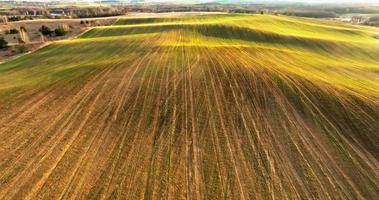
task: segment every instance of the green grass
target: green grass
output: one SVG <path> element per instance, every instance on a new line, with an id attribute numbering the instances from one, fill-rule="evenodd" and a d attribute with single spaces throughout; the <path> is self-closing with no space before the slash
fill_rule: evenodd
<path id="1" fill-rule="evenodd" d="M 379 34 L 378 28 L 355 26 L 329 21 L 281 16 L 226 14 L 220 15 L 186 16 L 167 18 L 121 18 L 112 26 L 97 27 L 74 39 L 56 42 L 35 52 L 0 65 L 0 159 L 0 186 L 0 198 L 75 198 L 95 197 L 129 199 L 150 198 L 253 199 L 378 199 L 379 181 L 376 167 L 379 154 L 379 41 L 374 36 Z"/>

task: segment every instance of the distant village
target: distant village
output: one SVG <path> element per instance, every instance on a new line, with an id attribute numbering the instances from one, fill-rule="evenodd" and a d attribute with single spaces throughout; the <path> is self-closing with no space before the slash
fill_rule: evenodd
<path id="1" fill-rule="evenodd" d="M 68 7 L 57 8 L 41 7 L 27 7 L 13 8 L 5 10 L 0 10 L 0 16 L 2 16 L 2 21 L 6 20 L 9 21 L 16 21 L 32 19 L 45 18 L 55 19 L 74 18 L 85 18 L 102 17 L 122 15 L 126 13 L 127 9 L 123 7 L 117 6 L 112 6 L 90 7 L 73 7 Z"/>
<path id="2" fill-rule="evenodd" d="M 112 18 L 112 16 L 124 15 L 127 11 L 124 7 L 116 6 L 82 7 L 70 6 L 58 7 L 54 7 L 41 4 L 36 5 L 34 4 L 20 7 L 16 6 L 8 9 L 0 9 L 0 62 L 2 62 L 6 59 L 35 50 L 48 43 L 55 40 L 59 40 L 75 36 L 85 31 L 90 27 L 95 26 L 108 25 L 114 22 L 117 18 Z"/>

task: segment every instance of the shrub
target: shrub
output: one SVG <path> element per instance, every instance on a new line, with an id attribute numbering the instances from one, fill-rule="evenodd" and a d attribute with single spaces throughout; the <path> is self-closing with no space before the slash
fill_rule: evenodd
<path id="1" fill-rule="evenodd" d="M 8 21 L 20 21 L 21 19 L 21 17 L 19 16 L 9 16 L 8 19 Z"/>
<path id="2" fill-rule="evenodd" d="M 0 49 L 3 49 L 8 47 L 8 42 L 2 37 L 0 37 Z"/>
<path id="3" fill-rule="evenodd" d="M 31 16 L 24 16 L 24 20 L 33 20 L 33 17 Z"/>
<path id="4" fill-rule="evenodd" d="M 46 26 L 42 25 L 40 29 L 38 30 L 44 35 L 51 35 L 52 32 L 50 28 Z"/>
<path id="5" fill-rule="evenodd" d="M 66 30 L 61 26 L 60 26 L 54 30 L 56 36 L 62 36 L 66 34 Z"/>
<path id="6" fill-rule="evenodd" d="M 16 29 L 10 29 L 9 32 L 9 34 L 17 34 L 19 31 Z"/>
<path id="7" fill-rule="evenodd" d="M 19 45 L 18 47 L 17 45 L 17 50 L 19 53 L 23 53 L 27 52 L 27 49 L 25 45 Z"/>

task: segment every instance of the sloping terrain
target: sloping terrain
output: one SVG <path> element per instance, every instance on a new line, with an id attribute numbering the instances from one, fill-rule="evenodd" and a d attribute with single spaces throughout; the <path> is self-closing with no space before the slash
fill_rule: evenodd
<path id="1" fill-rule="evenodd" d="M 95 28 L 78 38 L 54 43 L 44 48 L 10 62 L 0 65 L 0 199 L 254 199 L 379 199 L 379 40 L 373 37 L 379 33 L 379 29 L 344 25 L 332 22 L 279 16 L 235 15 L 214 15 L 210 16 L 183 16 L 172 18 L 119 19 L 113 26 Z"/>

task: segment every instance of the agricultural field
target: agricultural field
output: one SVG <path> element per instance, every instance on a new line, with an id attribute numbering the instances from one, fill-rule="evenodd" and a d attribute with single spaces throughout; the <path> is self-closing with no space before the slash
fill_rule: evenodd
<path id="1" fill-rule="evenodd" d="M 379 199 L 379 47 L 379 28 L 350 25 L 331 21 L 268 15 L 218 14 L 214 15 L 137 18 L 120 18 L 111 26 L 99 26 L 74 39 L 57 41 L 35 52 L 0 65 L 0 199 L 309 199 Z"/>

